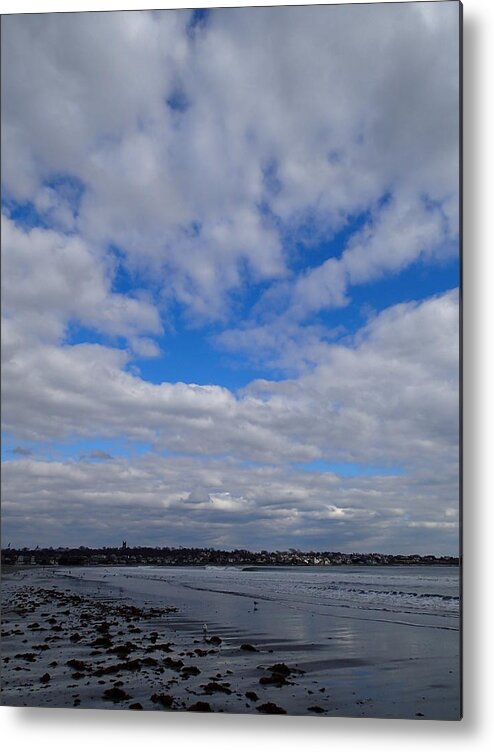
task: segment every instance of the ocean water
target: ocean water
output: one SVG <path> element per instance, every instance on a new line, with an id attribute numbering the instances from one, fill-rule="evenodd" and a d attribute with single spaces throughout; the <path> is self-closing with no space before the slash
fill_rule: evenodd
<path id="1" fill-rule="evenodd" d="M 310 607 L 337 606 L 357 609 L 450 617 L 457 617 L 459 612 L 459 578 L 457 569 L 442 567 L 401 567 L 397 568 L 381 567 L 364 568 L 350 567 L 273 568 L 251 567 L 240 569 L 232 568 L 221 570 L 212 567 L 203 572 L 181 572 L 176 576 L 181 582 L 206 584 L 212 589 L 219 589 L 225 586 L 237 592 Z"/>
<path id="2" fill-rule="evenodd" d="M 319 567 L 149 567 L 106 569 L 102 572 L 96 569 L 78 570 L 78 577 L 83 571 L 85 578 L 105 580 L 109 585 L 113 579 L 131 590 L 159 594 L 161 584 L 164 592 L 171 587 L 191 597 L 193 592 L 208 594 L 217 601 L 220 595 L 254 599 L 262 603 L 270 602 L 286 608 L 320 615 L 332 613 L 342 616 L 371 619 L 457 631 L 459 627 L 460 585 L 458 568 L 435 566 L 379 567 Z"/>

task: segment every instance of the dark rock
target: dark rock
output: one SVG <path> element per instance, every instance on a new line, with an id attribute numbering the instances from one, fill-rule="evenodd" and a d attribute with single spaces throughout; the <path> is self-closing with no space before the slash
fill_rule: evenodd
<path id="1" fill-rule="evenodd" d="M 253 701 L 257 701 L 259 698 L 256 692 L 252 691 L 247 691 L 245 694 L 245 695 L 249 700 Z"/>
<path id="2" fill-rule="evenodd" d="M 151 701 L 156 704 L 160 704 L 164 707 L 169 708 L 173 705 L 174 699 L 171 695 L 165 694 L 160 694 L 156 693 L 151 696 Z"/>
<path id="3" fill-rule="evenodd" d="M 253 645 L 246 643 L 245 643 L 240 646 L 241 651 L 242 650 L 252 652 L 257 652 L 257 650 Z"/>
<path id="4" fill-rule="evenodd" d="M 211 694 L 217 692 L 221 692 L 227 694 L 231 694 L 231 690 L 225 684 L 221 684 L 215 681 L 212 681 L 205 685 L 201 685 L 204 690 L 206 694 Z"/>
<path id="5" fill-rule="evenodd" d="M 183 661 L 180 659 L 175 660 L 170 657 L 168 657 L 163 660 L 163 665 L 168 668 L 178 671 L 181 670 L 184 665 Z"/>
<path id="6" fill-rule="evenodd" d="M 51 681 L 51 677 L 49 673 L 45 673 L 40 679 L 40 682 L 45 684 Z"/>
<path id="7" fill-rule="evenodd" d="M 191 676 L 196 676 L 200 674 L 201 673 L 200 669 L 194 666 L 184 666 L 181 671 L 181 672 L 184 677 L 184 678 L 188 678 Z"/>
<path id="8" fill-rule="evenodd" d="M 130 696 L 123 690 L 119 688 L 114 688 L 109 689 L 105 690 L 103 694 L 103 698 L 114 702 L 118 702 L 123 700 L 130 699 Z"/>
<path id="9" fill-rule="evenodd" d="M 308 711 L 320 714 L 324 712 L 324 710 L 322 707 L 315 705 L 317 706 L 312 706 L 308 707 Z"/>
<path id="10" fill-rule="evenodd" d="M 274 673 L 269 676 L 264 676 L 259 679 L 259 683 L 262 685 L 274 685 L 280 687 L 291 683 L 285 677 L 285 676 L 279 673 Z"/>
<path id="11" fill-rule="evenodd" d="M 138 659 L 133 659 L 135 660 L 128 661 L 124 663 L 120 663 L 96 669 L 93 673 L 94 676 L 98 677 L 109 674 L 118 673 L 123 670 L 137 671 L 142 669 L 142 662 Z"/>
<path id="12" fill-rule="evenodd" d="M 198 701 L 192 705 L 187 708 L 188 711 L 197 712 L 212 712 L 212 709 L 209 703 L 207 702 L 202 701 Z"/>
<path id="13" fill-rule="evenodd" d="M 158 651 L 169 652 L 167 653 L 173 652 L 172 643 L 159 643 L 153 642 L 152 646 L 146 647 L 145 652 L 148 653 Z"/>
<path id="14" fill-rule="evenodd" d="M 68 661 L 67 660 L 66 665 L 69 666 L 69 667 L 81 672 L 89 670 L 88 669 L 88 665 L 84 662 L 80 660 L 76 659 L 72 659 Z"/>
<path id="15" fill-rule="evenodd" d="M 134 643 L 130 642 L 126 642 L 125 644 L 118 645 L 113 647 L 108 650 L 109 653 L 113 653 L 120 657 L 127 657 L 130 653 L 135 651 L 138 646 Z"/>
<path id="16" fill-rule="evenodd" d="M 216 635 L 209 638 L 208 642 L 211 644 L 218 645 L 222 643 L 222 639 L 218 636 Z"/>
<path id="17" fill-rule="evenodd" d="M 20 654 L 16 654 L 14 657 L 17 659 L 22 659 L 29 662 L 34 662 L 36 659 L 36 654 L 34 653 L 24 653 Z"/>
<path id="18" fill-rule="evenodd" d="M 267 714 L 286 714 L 286 710 L 285 710 L 279 706 L 278 707 L 275 703 L 269 702 L 256 707 L 257 711 Z"/>
<path id="19" fill-rule="evenodd" d="M 129 705 L 129 709 L 138 711 L 143 710 L 143 707 L 141 703 L 137 702 Z"/>
<path id="20" fill-rule="evenodd" d="M 97 647 L 110 648 L 112 645 L 112 641 L 111 637 L 107 636 L 103 636 L 98 638 L 97 638 L 89 644 L 92 645 L 90 646 Z"/>
<path id="21" fill-rule="evenodd" d="M 268 666 L 268 670 L 274 673 L 280 674 L 286 677 L 294 673 L 304 673 L 299 669 L 290 668 L 284 663 L 277 663 L 270 666 Z"/>
<path id="22" fill-rule="evenodd" d="M 127 609 L 127 614 L 135 617 L 144 615 L 143 614 L 143 610 L 142 609 L 135 606 L 128 606 Z"/>
<path id="23" fill-rule="evenodd" d="M 141 660 L 142 665 L 147 666 L 157 666 L 159 662 L 155 659 L 150 657 L 146 657 Z"/>
<path id="24" fill-rule="evenodd" d="M 70 641 L 75 643 L 80 641 L 82 638 L 82 637 L 79 633 L 75 633 L 70 636 Z"/>

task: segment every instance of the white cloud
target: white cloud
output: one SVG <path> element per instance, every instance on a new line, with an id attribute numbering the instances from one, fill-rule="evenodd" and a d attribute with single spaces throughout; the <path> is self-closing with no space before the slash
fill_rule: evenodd
<path id="1" fill-rule="evenodd" d="M 125 370 L 125 352 L 96 345 L 20 347 L 3 360 L 4 428 L 20 438 L 40 440 L 74 435 L 126 437 L 154 442 L 157 447 L 207 456 L 226 453 L 241 459 L 272 462 L 303 461 L 329 457 L 333 461 L 427 467 L 431 464 L 454 461 L 458 435 L 458 300 L 454 292 L 417 304 L 401 304 L 378 315 L 348 344 L 326 345 L 318 366 L 298 378 L 281 381 L 256 381 L 237 395 L 223 387 L 176 383 L 151 384 Z"/>
<path id="2" fill-rule="evenodd" d="M 8 347 L 9 333 L 12 328 L 16 338 L 57 342 L 62 339 L 68 324 L 73 321 L 113 336 L 133 337 L 140 349 L 145 346 L 136 336 L 142 333 L 160 334 L 162 330 L 159 314 L 153 305 L 145 301 L 111 292 L 111 274 L 104 262 L 80 236 L 63 234 L 49 229 L 37 228 L 24 231 L 2 214 L 2 253 L 3 259 L 2 310 L 6 320 L 5 327 Z"/>
<path id="3" fill-rule="evenodd" d="M 144 540 L 157 545 L 196 545 L 261 548 L 289 547 L 340 550 L 430 551 L 429 531 L 435 535 L 435 551 L 448 553 L 455 549 L 458 530 L 457 522 L 450 518 L 445 523 L 442 495 L 454 492 L 453 488 L 431 489 L 427 482 L 419 486 L 411 484 L 407 478 L 385 477 L 342 479 L 332 474 L 294 472 L 281 467 L 247 468 L 231 460 L 202 462 L 196 458 L 144 456 L 138 458 L 108 459 L 103 462 L 46 462 L 27 459 L 5 462 L 3 478 L 3 496 L 4 534 L 28 545 L 42 538 L 50 545 L 107 542 L 124 538 L 138 544 Z M 417 528 L 427 535 L 417 539 Z"/>
<path id="4" fill-rule="evenodd" d="M 302 317 L 313 311 L 343 306 L 349 302 L 348 293 L 350 287 L 373 281 L 388 274 L 397 273 L 419 259 L 438 259 L 458 256 L 456 226 L 451 236 L 447 218 L 441 206 L 429 206 L 424 198 L 400 195 L 398 199 L 393 199 L 380 210 L 375 212 L 375 218 L 352 236 L 340 259 L 331 258 L 297 279 L 291 294 L 290 314 Z"/>
<path id="5" fill-rule="evenodd" d="M 3 182 L 8 194 L 33 201 L 63 227 L 75 227 L 88 242 L 104 248 L 110 241 L 122 247 L 132 263 L 151 265 L 167 299 L 175 298 L 200 317 L 225 317 L 229 292 L 240 288 L 247 273 L 259 280 L 283 278 L 288 272 L 279 226 L 258 208 L 265 204 L 293 234 L 310 215 L 322 236 L 329 237 L 353 214 L 376 207 L 380 197 L 391 192 L 396 212 L 377 212 L 377 229 L 362 251 L 355 241 L 343 269 L 333 263 L 324 268 L 318 297 L 330 297 L 338 306 L 344 302 L 343 275 L 352 283 L 370 274 L 411 263 L 429 244 L 438 245 L 446 231 L 419 207 L 422 195 L 441 204 L 448 235 L 455 237 L 457 224 L 458 144 L 458 4 L 437 2 L 425 15 L 419 4 L 239 9 L 212 11 L 206 26 L 192 37 L 186 34 L 189 12 L 35 15 L 4 18 L 2 41 L 3 139 Z M 45 183 L 55 174 L 76 176 L 85 188 L 76 219 Z"/>

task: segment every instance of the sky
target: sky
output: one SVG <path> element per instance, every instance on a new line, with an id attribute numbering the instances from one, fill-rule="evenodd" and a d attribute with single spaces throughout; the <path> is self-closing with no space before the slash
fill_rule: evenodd
<path id="1" fill-rule="evenodd" d="M 459 479 L 459 69 L 459 3 L 446 2 L 3 16 L 2 21 L 2 546 L 140 545 L 451 554 L 458 553 Z"/>

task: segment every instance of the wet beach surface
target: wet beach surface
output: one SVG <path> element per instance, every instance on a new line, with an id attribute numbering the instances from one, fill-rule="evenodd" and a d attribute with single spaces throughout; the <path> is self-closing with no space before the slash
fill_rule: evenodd
<path id="1" fill-rule="evenodd" d="M 391 614 L 384 609 L 354 608 L 304 596 L 310 591 L 311 575 L 304 574 L 304 586 L 278 588 L 281 597 L 274 597 L 268 582 L 251 576 L 239 590 L 237 573 L 112 568 L 56 569 L 34 568 L 2 574 L 2 705 L 51 707 L 130 708 L 137 710 L 247 713 L 456 720 L 459 716 L 459 630 L 454 616 L 431 612 Z M 288 573 L 292 581 L 302 575 Z"/>

